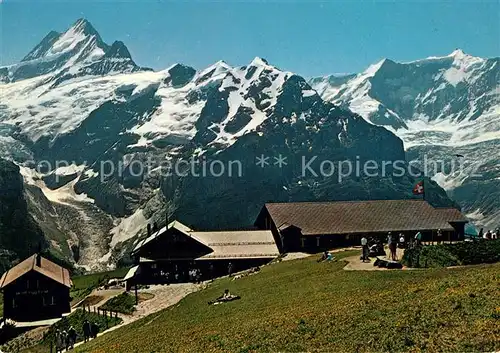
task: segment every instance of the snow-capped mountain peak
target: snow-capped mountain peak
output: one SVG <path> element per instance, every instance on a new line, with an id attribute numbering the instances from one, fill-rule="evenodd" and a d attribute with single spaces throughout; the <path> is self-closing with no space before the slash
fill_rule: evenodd
<path id="1" fill-rule="evenodd" d="M 104 42 L 99 34 L 89 21 L 80 18 L 69 29 L 62 33 L 52 31 L 31 51 L 25 57 L 20 63 L 5 67 L 0 69 L 0 80 L 4 82 L 12 82 L 46 75 L 50 73 L 50 77 L 44 77 L 44 81 L 50 81 L 55 86 L 60 85 L 62 82 L 84 76 L 101 76 L 106 74 L 132 72 L 142 69 L 133 62 L 130 53 L 123 42 L 116 41 L 110 46 Z"/>
<path id="2" fill-rule="evenodd" d="M 72 51 L 77 51 L 77 49 L 91 44 L 95 49 L 99 48 L 101 50 L 99 54 L 102 56 L 108 47 L 102 40 L 99 34 L 91 24 L 86 19 L 79 19 L 66 31 L 62 34 L 54 31 L 52 31 L 29 53 L 23 58 L 22 62 L 26 62 L 38 59 L 50 60 L 56 58 L 55 57 L 63 55 Z M 98 54 L 94 52 L 93 55 Z"/>
<path id="3" fill-rule="evenodd" d="M 54 42 L 50 49 L 45 55 L 55 55 L 64 53 L 73 50 L 84 42 L 90 41 L 95 37 L 95 45 L 103 50 L 105 46 L 104 46 L 99 34 L 92 26 L 89 22 L 83 19 L 80 19 Z"/>
<path id="4" fill-rule="evenodd" d="M 267 60 L 263 58 L 259 57 L 255 57 L 251 62 L 249 65 L 250 66 L 269 66 L 269 64 Z"/>
<path id="5" fill-rule="evenodd" d="M 458 58 L 462 58 L 468 55 L 463 51 L 463 50 L 459 48 L 458 48 L 453 51 L 453 52 L 448 55 L 449 57 Z"/>

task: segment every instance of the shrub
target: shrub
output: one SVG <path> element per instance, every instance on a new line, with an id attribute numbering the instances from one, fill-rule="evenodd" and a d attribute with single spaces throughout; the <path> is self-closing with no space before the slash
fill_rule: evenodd
<path id="1" fill-rule="evenodd" d="M 473 242 L 463 242 L 451 244 L 441 244 L 430 246 L 426 246 L 408 249 L 405 252 L 402 261 L 406 266 L 413 267 L 444 267 L 453 266 L 500 262 L 500 240 L 478 240 Z"/>

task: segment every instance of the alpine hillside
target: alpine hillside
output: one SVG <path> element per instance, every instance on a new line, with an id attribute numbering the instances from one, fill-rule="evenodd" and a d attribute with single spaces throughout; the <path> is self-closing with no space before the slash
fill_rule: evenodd
<path id="1" fill-rule="evenodd" d="M 107 45 L 88 21 L 81 19 L 64 33 L 51 32 L 20 63 L 1 68 L 0 101 L 0 156 L 16 163 L 24 180 L 27 205 L 51 247 L 65 254 L 80 266 L 93 269 L 126 261 L 127 250 L 143 235 L 148 222 L 164 223 L 175 218 L 196 229 L 221 229 L 251 227 L 262 205 L 270 201 L 293 201 L 410 198 L 415 178 L 408 175 L 394 177 L 390 169 L 378 177 L 351 174 L 339 180 L 338 173 L 320 173 L 322 161 L 404 161 L 406 157 L 402 140 L 386 129 L 367 122 L 363 118 L 324 99 L 300 75 L 277 68 L 258 56 L 246 66 L 234 67 L 221 60 L 200 71 L 179 63 L 158 72 L 137 66 L 123 42 Z M 454 205 L 438 185 L 429 181 L 429 187 L 434 189 L 430 202 L 439 205 Z M 256 165 L 256 159 L 268 157 L 267 165 Z M 303 160 L 312 161 L 304 173 Z M 274 163 L 281 157 L 283 163 Z"/>

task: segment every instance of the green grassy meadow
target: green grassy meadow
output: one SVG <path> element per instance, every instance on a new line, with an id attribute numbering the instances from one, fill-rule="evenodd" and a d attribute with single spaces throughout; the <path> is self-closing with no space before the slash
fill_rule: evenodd
<path id="1" fill-rule="evenodd" d="M 126 274 L 128 272 L 128 268 L 123 268 L 115 270 L 106 272 L 97 273 L 79 276 L 72 278 L 73 286 L 72 286 L 70 294 L 72 298 L 72 305 L 73 305 L 84 299 L 84 298 L 92 292 L 92 290 L 107 283 L 108 280 L 114 278 L 123 278 Z"/>
<path id="2" fill-rule="evenodd" d="M 316 257 L 284 262 L 262 268 L 260 273 L 235 281 L 224 279 L 216 281 L 208 288 L 185 298 L 177 305 L 118 329 L 75 349 L 76 352 L 136 353 L 141 352 L 338 352 L 422 351 L 489 352 L 500 350 L 500 264 L 484 265 L 451 269 L 434 269 L 399 271 L 343 271 L 343 261 L 331 263 L 316 263 Z M 207 302 L 219 296 L 225 288 L 242 297 L 241 300 L 210 307 Z"/>
<path id="3" fill-rule="evenodd" d="M 123 293 L 119 295 L 108 300 L 105 304 L 100 307 L 102 309 L 125 314 L 132 314 L 136 310 L 135 307 L 136 301 L 135 296 L 131 295 L 128 293 Z"/>

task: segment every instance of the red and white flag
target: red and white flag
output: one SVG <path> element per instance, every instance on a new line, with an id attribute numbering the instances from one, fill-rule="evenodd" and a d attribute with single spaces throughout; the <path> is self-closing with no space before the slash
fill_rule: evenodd
<path id="1" fill-rule="evenodd" d="M 420 195 L 424 193 L 424 183 L 425 182 L 421 181 L 417 183 L 413 189 L 413 194 L 416 195 Z"/>

